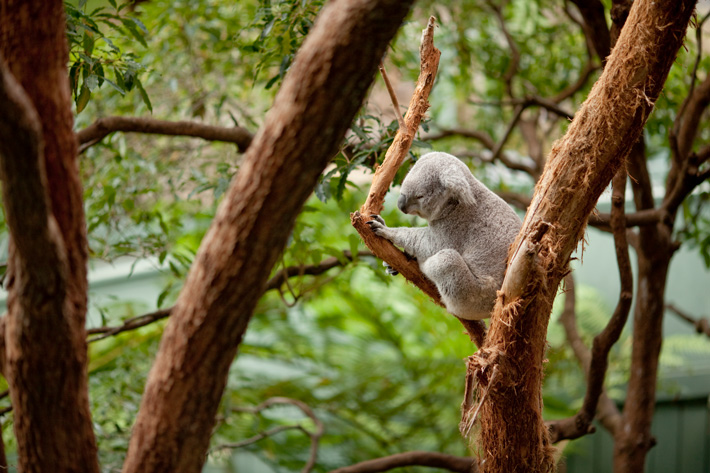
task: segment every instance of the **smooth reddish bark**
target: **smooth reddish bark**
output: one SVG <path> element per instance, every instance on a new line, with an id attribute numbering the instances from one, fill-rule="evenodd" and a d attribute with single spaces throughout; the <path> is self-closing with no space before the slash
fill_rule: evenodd
<path id="1" fill-rule="evenodd" d="M 63 3 L 57 0 L 5 0 L 0 3 L 0 52 L 7 64 L 2 70 L 2 89 L 3 115 L 0 126 L 5 143 L 1 151 L 4 205 L 11 237 L 8 271 L 8 312 L 5 328 L 5 374 L 10 385 L 20 469 L 25 472 L 98 472 L 96 449 L 89 410 L 86 366 L 87 358 L 84 326 L 87 300 L 87 246 L 81 187 L 76 160 L 76 143 L 72 127 L 71 99 L 66 65 L 68 60 Z"/>

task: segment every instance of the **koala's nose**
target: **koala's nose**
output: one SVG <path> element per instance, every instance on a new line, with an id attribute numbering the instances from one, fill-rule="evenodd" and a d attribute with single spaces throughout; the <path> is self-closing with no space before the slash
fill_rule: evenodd
<path id="1" fill-rule="evenodd" d="M 401 194 L 399 198 L 398 197 L 397 205 L 400 210 L 404 213 L 406 213 L 407 199 L 406 195 L 402 194 Z"/>

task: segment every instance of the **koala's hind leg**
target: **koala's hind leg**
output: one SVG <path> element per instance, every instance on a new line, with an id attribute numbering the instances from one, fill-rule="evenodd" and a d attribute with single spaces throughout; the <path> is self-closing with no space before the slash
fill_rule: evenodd
<path id="1" fill-rule="evenodd" d="M 459 252 L 452 249 L 445 249 L 438 252 L 419 265 L 425 275 L 436 284 L 442 299 L 448 311 L 457 316 L 464 319 L 481 319 L 489 317 L 494 305 L 498 283 L 491 276 L 477 276 L 468 266 Z"/>

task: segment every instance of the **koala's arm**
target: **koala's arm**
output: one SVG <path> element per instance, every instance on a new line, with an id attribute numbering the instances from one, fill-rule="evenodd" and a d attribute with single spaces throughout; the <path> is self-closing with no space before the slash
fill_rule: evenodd
<path id="1" fill-rule="evenodd" d="M 421 258 L 423 249 L 427 248 L 427 237 L 428 229 L 423 227 L 417 227 L 413 228 L 405 227 L 388 227 L 385 223 L 384 219 L 378 215 L 373 215 L 371 220 L 366 222 L 375 234 L 388 240 L 408 254 L 416 258 Z"/>

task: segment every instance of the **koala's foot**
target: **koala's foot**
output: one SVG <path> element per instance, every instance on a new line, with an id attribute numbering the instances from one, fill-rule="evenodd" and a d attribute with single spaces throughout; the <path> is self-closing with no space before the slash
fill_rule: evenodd
<path id="1" fill-rule="evenodd" d="M 395 276 L 399 274 L 399 272 L 391 266 L 385 261 L 383 261 L 383 266 L 384 266 L 387 273 L 392 276 Z"/>

